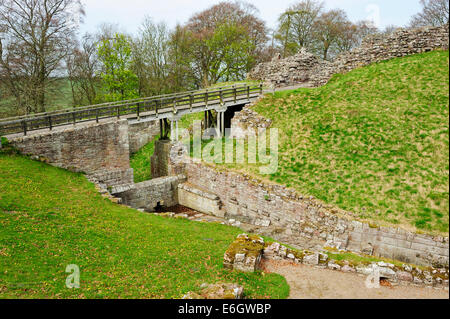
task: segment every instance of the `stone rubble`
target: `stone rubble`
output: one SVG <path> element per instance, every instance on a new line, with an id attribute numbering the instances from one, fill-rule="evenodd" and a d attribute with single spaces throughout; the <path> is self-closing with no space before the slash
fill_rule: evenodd
<path id="1" fill-rule="evenodd" d="M 237 236 L 236 240 L 231 244 L 227 250 L 224 255 L 224 259 L 223 264 L 225 268 L 245 272 L 253 272 L 260 269 L 260 264 L 264 247 L 264 241 L 262 237 L 256 236 L 250 236 L 246 234 L 242 234 Z"/>
<path id="2" fill-rule="evenodd" d="M 381 279 L 387 280 L 393 284 L 412 284 L 433 287 L 439 289 L 448 287 L 449 283 L 449 269 L 435 269 L 432 267 L 420 267 L 404 264 L 400 267 L 386 261 L 370 262 L 365 261 L 357 262 L 353 262 L 345 260 L 331 260 L 327 252 L 298 251 L 287 247 L 276 242 L 266 244 L 260 236 L 251 236 L 245 233 L 239 235 L 224 255 L 224 267 L 228 269 L 247 272 L 252 272 L 260 269 L 261 258 L 268 260 L 287 260 L 294 263 L 323 268 L 350 273 L 355 273 L 365 276 L 373 274 L 377 269 Z M 249 243 L 253 246 L 258 258 L 254 258 L 255 254 L 251 254 L 252 258 L 248 258 L 249 251 L 248 246 L 244 248 Z M 265 247 L 263 249 L 261 255 L 261 247 Z M 242 247 L 242 249 L 237 249 L 237 247 Z"/>
<path id="3" fill-rule="evenodd" d="M 239 285 L 232 283 L 225 283 L 207 284 L 205 283 L 201 285 L 202 290 L 198 293 L 192 292 L 192 291 L 185 294 L 182 299 L 243 299 L 243 287 Z"/>
<path id="4" fill-rule="evenodd" d="M 306 197 L 282 185 L 267 183 L 251 176 L 233 171 L 219 170 L 206 164 L 189 162 L 185 165 L 185 172 L 189 183 L 200 189 L 218 195 L 223 206 L 222 210 L 226 212 L 224 218 L 228 220 L 233 220 L 231 224 L 238 226 L 238 221 L 242 224 L 254 225 L 249 231 L 273 238 L 278 241 L 297 247 L 314 251 L 319 251 L 323 248 L 329 248 L 398 260 L 407 263 L 438 268 L 448 268 L 449 257 L 448 242 L 448 237 L 436 236 L 415 233 L 399 228 L 390 228 L 356 220 L 345 211 L 319 201 L 311 197 Z"/>
<path id="5" fill-rule="evenodd" d="M 296 55 L 282 59 L 274 59 L 270 62 L 262 63 L 256 66 L 248 75 L 249 79 L 263 81 L 265 85 L 271 88 L 276 88 L 296 85 L 304 87 L 317 87 L 327 83 L 333 74 L 341 73 L 345 73 L 354 69 L 360 67 L 385 60 L 439 49 L 448 50 L 449 46 L 449 34 L 448 25 L 438 27 L 425 27 L 414 29 L 399 29 L 393 33 L 386 36 L 380 35 L 367 37 L 359 47 L 340 55 L 332 62 L 322 60 L 303 49 Z"/>
<path id="6" fill-rule="evenodd" d="M 412 283 L 422 286 L 428 286 L 436 288 L 447 288 L 449 285 L 449 269 L 435 269 L 432 267 L 421 267 L 405 264 L 400 267 L 384 261 L 374 262 L 361 262 L 357 263 L 344 260 L 332 260 L 327 253 L 323 252 L 295 251 L 277 243 L 267 243 L 263 252 L 263 259 L 284 260 L 288 260 L 298 264 L 304 264 L 312 266 L 350 273 L 357 273 L 366 276 L 374 273 L 375 269 L 378 269 L 381 279 L 387 279 L 390 283 L 399 284 L 408 284 Z"/>

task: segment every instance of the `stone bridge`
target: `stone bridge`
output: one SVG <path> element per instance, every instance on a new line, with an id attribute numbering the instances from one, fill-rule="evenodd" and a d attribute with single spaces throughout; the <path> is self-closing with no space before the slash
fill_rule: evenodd
<path id="1" fill-rule="evenodd" d="M 213 128 L 218 135 L 224 134 L 225 127 L 229 125 L 231 117 L 245 105 L 259 97 L 262 92 L 262 85 L 248 85 L 244 84 L 197 91 L 185 92 L 168 95 L 102 104 L 72 109 L 17 117 L 0 120 L 0 136 L 6 137 L 10 143 L 22 153 L 56 166 L 76 172 L 81 172 L 94 177 L 107 187 L 133 183 L 133 173 L 129 161 L 130 154 L 135 152 L 159 134 L 162 139 L 168 139 L 170 132 L 178 129 L 178 122 L 183 115 L 204 112 L 203 128 Z"/>
<path id="2" fill-rule="evenodd" d="M 220 136 L 226 126 L 239 127 L 241 118 L 236 116 L 230 125 L 232 114 L 261 95 L 261 86 L 251 90 L 245 87 L 245 96 L 240 94 L 225 96 L 223 88 L 207 96 L 216 102 L 205 101 L 201 104 L 189 103 L 162 109 L 158 108 L 141 112 L 145 105 L 134 102 L 134 113 L 124 114 L 124 109 L 118 111 L 119 115 L 89 120 L 89 115 L 82 121 L 77 117 L 75 123 L 55 126 L 48 124 L 59 118 L 57 113 L 50 121 L 43 116 L 27 118 L 25 127 L 30 128 L 30 123 L 47 127 L 6 134 L 10 143 L 23 153 L 50 164 L 70 170 L 87 174 L 88 178 L 128 206 L 150 212 L 162 207 L 168 207 L 179 204 L 219 218 L 233 219 L 250 226 L 251 231 L 268 236 L 297 247 L 320 251 L 324 246 L 390 258 L 426 266 L 449 267 L 449 238 L 413 233 L 400 228 L 378 227 L 352 219 L 335 208 L 308 197 L 304 197 L 281 185 L 270 185 L 237 172 L 219 171 L 202 163 L 190 162 L 181 144 L 166 138 L 169 131 L 175 129 L 182 114 L 205 112 L 204 127 L 214 127 Z M 163 138 L 155 143 L 155 153 L 152 158 L 152 180 L 139 183 L 134 183 L 129 161 L 130 153 L 136 151 L 159 133 Z M 18 125 L 12 123 L 3 125 L 11 130 Z M 93 107 L 94 116 L 102 113 Z M 239 92 L 238 88 L 231 88 L 231 92 Z"/>

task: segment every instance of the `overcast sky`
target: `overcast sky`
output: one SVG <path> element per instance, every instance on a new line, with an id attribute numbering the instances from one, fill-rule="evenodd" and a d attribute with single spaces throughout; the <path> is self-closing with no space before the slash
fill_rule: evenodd
<path id="1" fill-rule="evenodd" d="M 86 15 L 81 29 L 82 33 L 87 32 L 94 32 L 100 23 L 105 22 L 117 23 L 125 31 L 134 34 L 138 29 L 145 16 L 151 16 L 155 22 L 164 21 L 172 27 L 179 23 L 185 23 L 193 14 L 220 2 L 220 0 L 82 0 L 85 6 Z M 382 28 L 388 25 L 405 26 L 409 21 L 411 16 L 420 11 L 419 0 L 325 0 L 327 9 L 338 8 L 345 10 L 352 21 L 367 19 L 373 20 Z M 246 0 L 255 5 L 260 11 L 260 16 L 270 28 L 274 28 L 279 14 L 290 5 L 297 2 L 294 0 Z"/>

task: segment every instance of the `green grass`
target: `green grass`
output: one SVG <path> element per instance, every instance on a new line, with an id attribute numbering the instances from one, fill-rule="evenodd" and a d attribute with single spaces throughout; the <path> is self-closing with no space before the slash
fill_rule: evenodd
<path id="1" fill-rule="evenodd" d="M 160 139 L 158 134 L 152 141 L 148 143 L 144 146 L 138 151 L 130 156 L 130 165 L 134 171 L 134 182 L 137 183 L 152 179 L 151 172 L 151 157 L 154 152 L 154 144 L 157 139 Z M 204 115 L 202 111 L 198 113 L 195 113 L 186 115 L 181 118 L 179 122 L 179 129 L 188 129 L 192 124 L 194 120 L 202 120 Z"/>
<path id="2" fill-rule="evenodd" d="M 64 109 L 73 107 L 73 101 L 71 88 L 69 80 L 66 78 L 62 78 L 54 81 L 54 91 L 47 96 L 46 105 L 46 111 L 52 111 Z M 2 97 L 2 86 L 0 83 L 0 118 L 4 118 L 13 116 L 22 115 L 23 110 L 16 110 L 13 106 L 15 102 L 13 98 L 9 97 Z"/>
<path id="3" fill-rule="evenodd" d="M 151 157 L 154 152 L 154 144 L 157 139 L 159 139 L 159 135 L 154 138 L 154 140 L 148 143 L 138 151 L 130 156 L 130 165 L 134 172 L 134 182 L 137 183 L 152 179 L 151 178 Z"/>
<path id="4" fill-rule="evenodd" d="M 254 273 L 248 274 L 226 271 L 222 266 L 223 253 L 241 230 L 223 225 L 192 222 L 187 220 L 171 219 L 139 212 L 110 202 L 99 195 L 93 186 L 80 174 L 73 173 L 17 155 L 2 152 L 0 159 L 0 298 L 179 298 L 189 290 L 198 291 L 203 282 L 211 283 L 220 281 L 235 282 L 243 285 L 248 298 L 287 298 L 290 289 L 281 275 Z M 69 289 L 65 287 L 66 274 L 65 269 L 68 264 L 78 264 L 81 274 L 81 289 Z"/>
<path id="5" fill-rule="evenodd" d="M 344 75 L 335 75 L 327 85 L 319 88 L 277 92 L 267 96 L 253 108 L 260 114 L 273 120 L 273 127 L 279 128 L 279 169 L 274 175 L 259 177 L 291 187 L 306 195 L 312 195 L 321 200 L 352 212 L 362 219 L 379 221 L 391 225 L 402 225 L 409 229 L 435 233 L 449 233 L 449 88 L 449 51 L 435 51 L 422 54 L 390 60 L 355 70 Z M 226 167 L 258 175 L 258 165 L 230 164 Z"/>

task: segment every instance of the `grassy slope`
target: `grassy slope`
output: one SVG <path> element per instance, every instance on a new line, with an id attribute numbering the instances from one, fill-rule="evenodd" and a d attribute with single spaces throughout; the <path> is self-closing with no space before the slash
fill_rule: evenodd
<path id="1" fill-rule="evenodd" d="M 70 83 L 67 78 L 63 78 L 56 81 L 56 91 L 52 94 L 47 95 L 47 100 L 46 110 L 51 111 L 69 108 L 73 107 L 73 101 Z M 0 118 L 4 118 L 12 116 L 23 115 L 19 112 L 15 111 L 10 106 L 14 104 L 13 98 L 2 98 L 2 86 L 0 82 Z"/>
<path id="2" fill-rule="evenodd" d="M 417 228 L 427 231 L 449 233 L 449 128 L 448 124 L 449 108 L 449 90 L 448 51 L 438 51 L 387 61 L 353 71 L 344 75 L 336 75 L 325 87 L 280 92 L 265 97 L 254 109 L 259 113 L 274 120 L 273 126 L 280 129 L 280 147 L 279 168 L 276 174 L 269 176 L 270 180 L 292 187 L 304 194 L 312 195 L 326 202 L 354 212 L 361 218 L 403 225 L 412 229 Z M 257 166 L 228 165 L 229 167 L 257 174 Z"/>
<path id="3" fill-rule="evenodd" d="M 130 156 L 130 165 L 134 172 L 134 182 L 137 183 L 152 179 L 151 178 L 151 157 L 154 152 L 155 141 L 159 138 L 159 134 L 154 140 L 148 143 L 140 149 L 135 153 Z"/>
<path id="4" fill-rule="evenodd" d="M 81 174 L 76 174 L 16 155 L 0 154 L 0 298 L 20 297 L 24 298 L 178 298 L 190 290 L 197 291 L 203 282 L 229 281 L 243 283 L 248 297 L 265 297 L 286 298 L 289 288 L 284 278 L 278 275 L 244 274 L 225 271 L 221 265 L 224 251 L 240 231 L 235 228 L 217 224 L 205 224 L 150 215 L 112 203 L 100 196 Z M 69 264 L 78 264 L 81 271 L 81 289 L 71 289 L 65 287 L 66 276 L 65 267 Z"/>
<path id="5" fill-rule="evenodd" d="M 135 183 L 137 183 L 151 179 L 151 163 L 150 159 L 153 154 L 154 150 L 154 142 L 159 138 L 159 134 L 154 140 L 148 143 L 144 146 L 137 152 L 130 156 L 130 165 L 134 170 L 134 179 Z M 179 124 L 179 129 L 188 129 L 191 124 L 195 121 L 201 121 L 204 116 L 203 111 L 198 113 L 188 114 L 182 117 Z"/>

